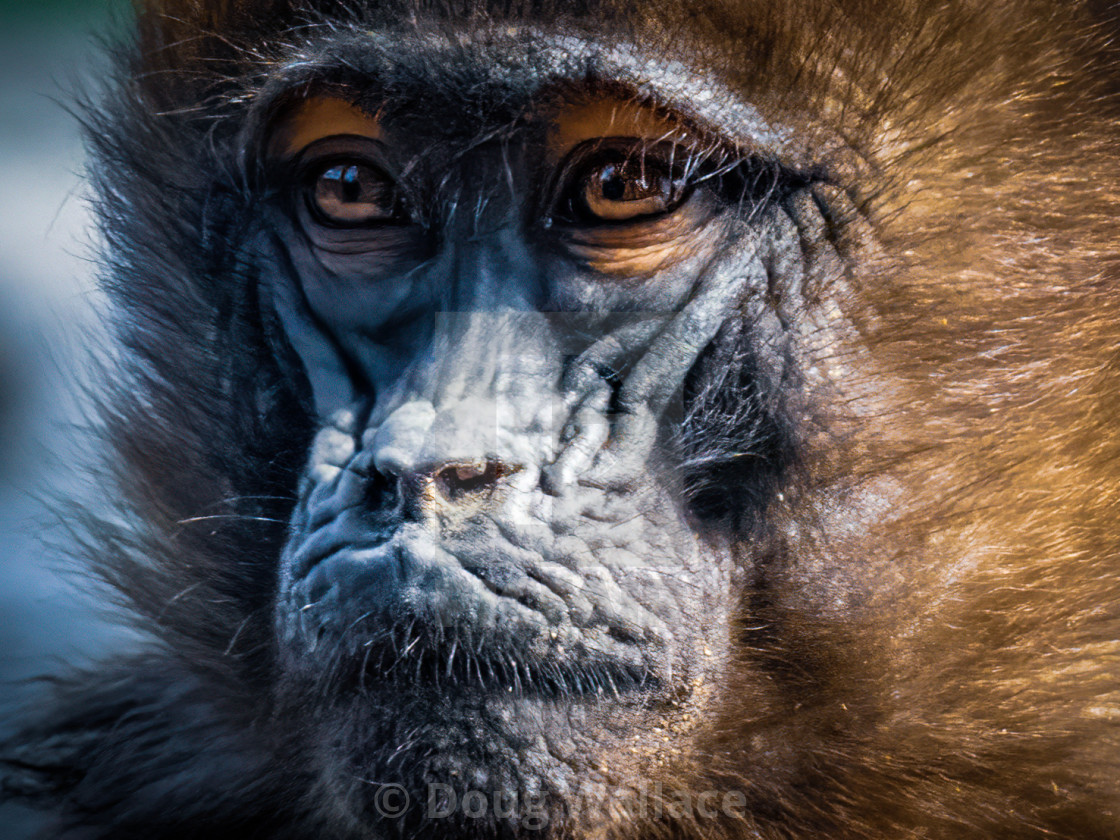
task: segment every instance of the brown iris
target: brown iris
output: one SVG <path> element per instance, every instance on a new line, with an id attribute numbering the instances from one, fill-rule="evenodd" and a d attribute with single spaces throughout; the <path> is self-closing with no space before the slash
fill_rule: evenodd
<path id="1" fill-rule="evenodd" d="M 560 212 L 571 223 L 596 225 L 635 222 L 668 214 L 678 208 L 688 196 L 688 180 L 671 161 L 673 156 L 658 148 L 603 146 L 593 142 L 588 149 L 576 149 L 565 168 L 569 172 L 561 191 Z"/>
<path id="2" fill-rule="evenodd" d="M 674 201 L 674 183 L 667 173 L 646 165 L 644 159 L 620 164 L 606 164 L 592 173 L 583 183 L 581 199 L 584 208 L 591 216 L 605 221 L 616 222 L 667 212 Z"/>
<path id="3" fill-rule="evenodd" d="M 312 209 L 320 220 L 342 227 L 353 227 L 396 220 L 401 214 L 400 200 L 395 186 L 385 173 L 374 166 L 360 161 L 348 160 L 337 160 L 316 167 L 310 181 L 308 198 Z"/>

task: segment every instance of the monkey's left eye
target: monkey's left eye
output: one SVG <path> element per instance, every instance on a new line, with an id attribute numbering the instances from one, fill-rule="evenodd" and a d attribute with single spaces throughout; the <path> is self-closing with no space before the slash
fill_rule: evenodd
<path id="1" fill-rule="evenodd" d="M 367 162 L 351 159 L 336 159 L 314 164 L 308 171 L 304 190 L 309 209 L 318 221 L 337 227 L 360 227 L 379 223 L 399 221 L 404 215 L 403 203 L 395 184 L 382 170 Z"/>
<path id="2" fill-rule="evenodd" d="M 618 163 L 607 163 L 582 176 L 576 197 L 579 209 L 594 219 L 606 222 L 619 222 L 668 212 L 683 192 L 682 184 L 673 178 L 672 174 L 642 158 Z"/>
<path id="3" fill-rule="evenodd" d="M 581 225 L 626 224 L 667 215 L 682 205 L 692 192 L 689 172 L 675 146 L 646 148 L 638 141 L 594 141 L 576 149 L 561 168 L 560 183 L 556 212 L 567 223 Z"/>

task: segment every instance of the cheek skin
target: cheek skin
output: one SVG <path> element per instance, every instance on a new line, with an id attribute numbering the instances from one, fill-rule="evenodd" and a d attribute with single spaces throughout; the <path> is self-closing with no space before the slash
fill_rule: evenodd
<path id="1" fill-rule="evenodd" d="M 682 247 L 681 243 L 670 242 L 644 245 L 622 246 L 579 244 L 570 246 L 568 250 L 574 257 L 582 262 L 591 270 L 606 277 L 619 280 L 644 280 L 668 268 L 693 254 L 692 249 Z"/>
<path id="2" fill-rule="evenodd" d="M 589 269 L 605 278 L 620 282 L 640 282 L 683 262 L 712 253 L 726 234 L 726 229 L 719 224 L 712 207 L 706 205 L 702 198 L 697 197 L 663 219 L 648 221 L 640 225 L 573 231 L 565 246 L 565 250 Z"/>

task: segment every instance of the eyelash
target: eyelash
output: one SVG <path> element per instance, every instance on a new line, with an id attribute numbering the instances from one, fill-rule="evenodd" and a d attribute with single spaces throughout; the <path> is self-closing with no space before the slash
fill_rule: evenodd
<path id="1" fill-rule="evenodd" d="M 651 222 L 669 215 L 686 205 L 697 190 L 704 190 L 725 206 L 749 207 L 750 215 L 818 179 L 801 175 L 775 162 L 756 157 L 745 157 L 719 147 L 696 149 L 668 141 L 656 144 L 632 138 L 601 138 L 587 141 L 570 152 L 553 177 L 548 194 L 548 209 L 544 216 L 547 225 L 557 222 L 566 226 L 580 226 L 578 207 L 573 209 L 572 187 L 579 184 L 585 174 L 601 170 L 606 165 L 631 162 L 637 158 L 652 159 L 652 165 L 669 175 L 677 192 L 666 211 L 619 221 L 607 220 L 593 221 L 594 226 L 621 226 Z"/>
<path id="2" fill-rule="evenodd" d="M 738 155 L 732 150 L 710 146 L 697 149 L 673 141 L 651 142 L 635 138 L 596 138 L 577 145 L 552 172 L 545 175 L 535 216 L 546 228 L 558 223 L 561 228 L 621 228 L 650 224 L 674 215 L 701 191 L 727 209 L 738 206 L 747 217 L 820 178 L 803 175 L 772 161 Z M 403 191 L 379 161 L 361 151 L 371 141 L 342 135 L 317 141 L 273 174 L 280 190 L 295 200 L 294 206 L 304 205 L 313 223 L 326 229 L 358 231 L 410 224 L 416 221 L 407 211 L 350 224 L 323 215 L 310 194 L 316 180 L 332 166 L 346 164 L 366 167 L 394 188 L 395 199 L 404 208 Z M 575 192 L 608 166 L 638 168 L 670 182 L 664 209 L 617 218 L 605 218 L 590 211 Z"/>

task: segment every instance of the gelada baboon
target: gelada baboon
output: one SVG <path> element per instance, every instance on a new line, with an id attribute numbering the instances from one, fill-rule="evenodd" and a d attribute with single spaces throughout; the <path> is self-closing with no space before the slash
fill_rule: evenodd
<path id="1" fill-rule="evenodd" d="M 137 43 L 87 127 L 123 358 L 101 399 L 120 509 L 86 529 L 93 566 L 127 603 L 148 644 L 60 678 L 6 750 L 8 791 L 57 815 L 57 836 L 80 838 L 916 838 L 1120 837 L 1120 354 L 1115 57 L 1108 12 L 1071 2 L 807 0 L 619 3 L 167 0 L 140 9 Z"/>

